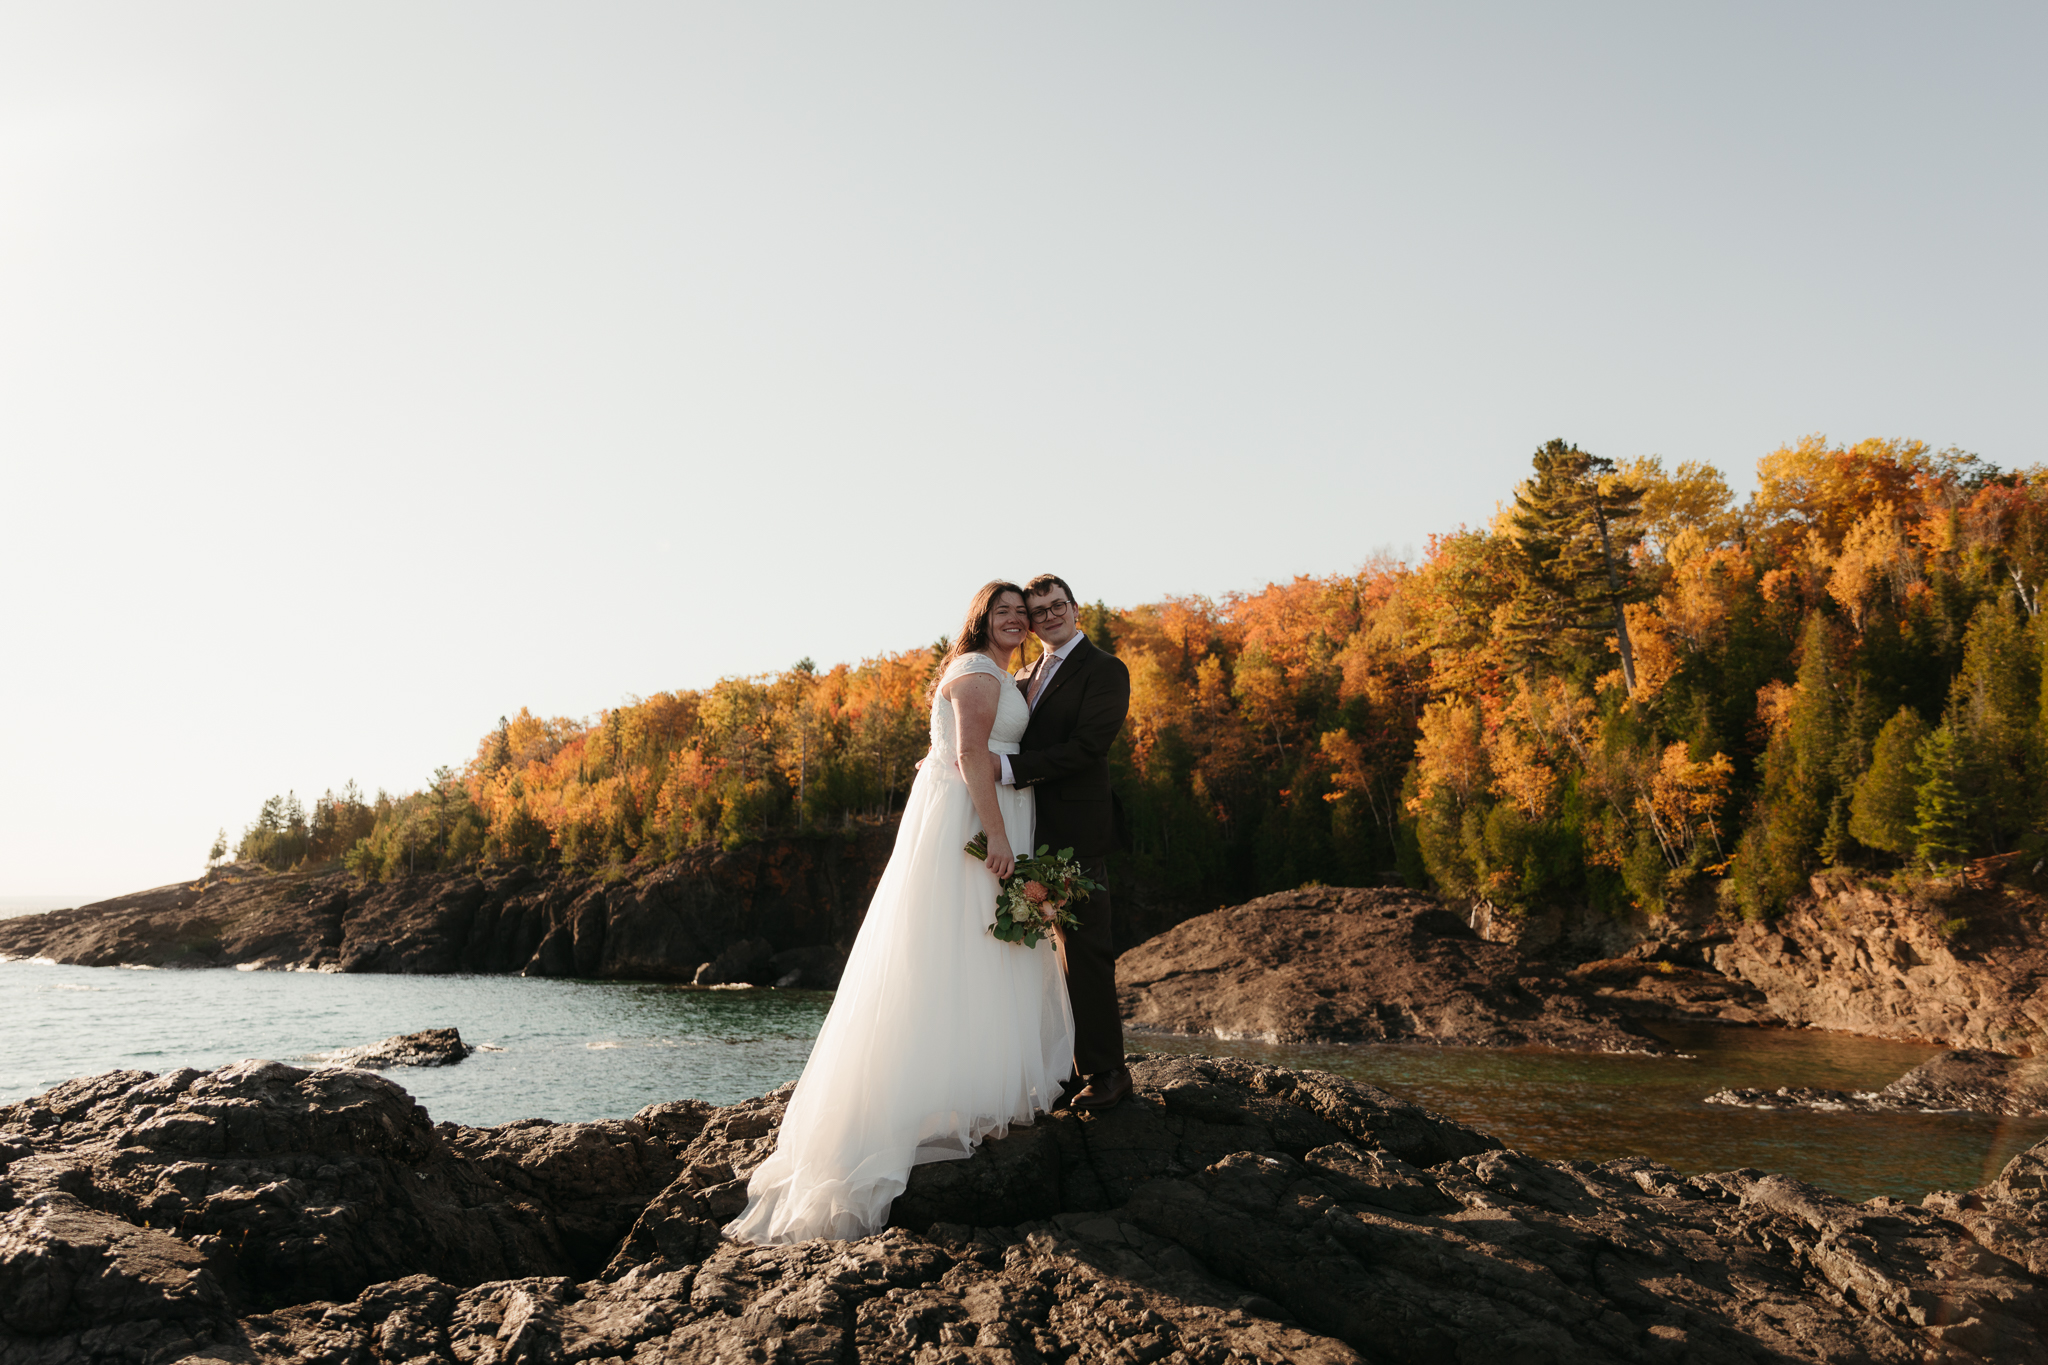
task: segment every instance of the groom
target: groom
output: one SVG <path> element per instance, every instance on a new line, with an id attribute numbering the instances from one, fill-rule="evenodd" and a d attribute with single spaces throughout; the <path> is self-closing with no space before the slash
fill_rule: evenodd
<path id="1" fill-rule="evenodd" d="M 1108 1109 L 1130 1095 L 1131 1080 L 1124 1056 L 1115 980 L 1115 958 L 1106 857 L 1117 836 L 1107 754 L 1125 720 L 1130 698 L 1129 670 L 1115 656 L 1095 647 L 1079 630 L 1079 606 L 1064 579 L 1043 573 L 1025 585 L 1030 624 L 1046 652 L 1016 679 L 1032 712 L 1018 755 L 995 755 L 998 782 L 1036 790 L 1035 842 L 1055 853 L 1070 846 L 1084 874 L 1104 887 L 1072 905 L 1080 924 L 1067 933 L 1068 988 L 1076 1027 L 1075 1062 L 1078 1078 L 1067 1083 L 1067 1103 L 1080 1110 Z"/>

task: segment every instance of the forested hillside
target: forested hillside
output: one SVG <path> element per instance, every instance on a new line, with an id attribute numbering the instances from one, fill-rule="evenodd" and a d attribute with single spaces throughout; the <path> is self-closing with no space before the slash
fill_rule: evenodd
<path id="1" fill-rule="evenodd" d="M 1877 439 L 1844 448 L 1811 437 L 1759 461 L 1756 494 L 1739 506 L 1718 469 L 1646 459 L 1618 466 L 1552 441 L 1490 526 L 1432 536 L 1419 564 L 1372 560 L 1355 573 L 1272 585 L 1256 592 L 1090 611 L 1087 631 L 1131 667 L 1134 704 L 1114 761 L 1133 843 L 1126 869 L 1162 891 L 1210 904 L 1312 881 L 1366 885 L 1394 875 L 1513 907 L 1560 901 L 1656 908 L 1699 878 L 1713 879 L 1749 915 L 1771 914 L 1817 866 L 1936 868 L 2048 842 L 2048 630 L 2038 613 L 2048 565 L 2048 468 L 2006 472 L 1964 453 Z M 240 856 L 278 866 L 338 856 L 373 879 L 485 856 L 617 866 L 662 860 L 707 841 L 734 845 L 775 830 L 828 833 L 897 809 L 925 747 L 925 691 L 940 645 L 823 669 L 811 665 L 633 701 L 587 721 L 511 716 L 483 736 L 473 757 L 407 797 L 324 796 L 309 817 L 294 799 L 273 798 L 243 838 Z"/>

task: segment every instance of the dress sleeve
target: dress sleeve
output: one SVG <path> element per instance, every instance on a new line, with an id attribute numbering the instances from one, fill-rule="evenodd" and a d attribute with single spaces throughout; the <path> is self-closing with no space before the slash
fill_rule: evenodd
<path id="1" fill-rule="evenodd" d="M 997 664 L 979 652 L 969 652 L 954 660 L 942 678 L 941 686 L 969 673 L 983 673 L 1004 681 L 1010 680 L 1010 675 Z"/>

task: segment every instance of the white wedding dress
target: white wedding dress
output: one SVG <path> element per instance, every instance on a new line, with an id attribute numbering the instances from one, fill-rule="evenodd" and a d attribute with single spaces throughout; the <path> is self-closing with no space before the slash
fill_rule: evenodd
<path id="1" fill-rule="evenodd" d="M 838 991 L 785 1113 L 776 1150 L 750 1177 L 747 1206 L 724 1231 L 736 1240 L 765 1243 L 866 1236 L 882 1229 L 913 1164 L 969 1157 L 977 1142 L 1050 1109 L 1073 1065 L 1074 1026 L 1064 978 L 1050 939 L 1031 950 L 992 938 L 997 879 L 963 847 L 983 827 L 956 764 L 959 746 L 952 704 L 940 695 L 931 710 L 931 748 L 906 802 L 894 849 L 854 942 Z M 944 683 L 972 671 L 1000 679 L 1001 698 L 988 749 L 1015 754 L 1031 712 L 1009 675 L 985 655 L 968 652 L 949 666 Z M 1032 849 L 1033 794 L 997 786 L 1007 837 L 1020 856 Z"/>

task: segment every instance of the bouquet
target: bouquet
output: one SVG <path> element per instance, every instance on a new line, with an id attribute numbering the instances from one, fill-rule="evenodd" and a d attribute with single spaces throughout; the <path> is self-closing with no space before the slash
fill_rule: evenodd
<path id="1" fill-rule="evenodd" d="M 1067 907 L 1072 900 L 1100 888 L 1100 884 L 1087 877 L 1073 858 L 1072 847 L 1049 856 L 1047 846 L 1040 845 L 1032 855 L 1018 859 L 1013 873 L 999 884 L 996 919 L 989 932 L 999 940 L 1033 948 L 1047 935 L 1054 937 L 1064 962 L 1064 928 L 1076 926 L 1080 922 Z M 982 832 L 965 846 L 966 853 L 985 861 L 988 853 L 986 832 Z"/>

